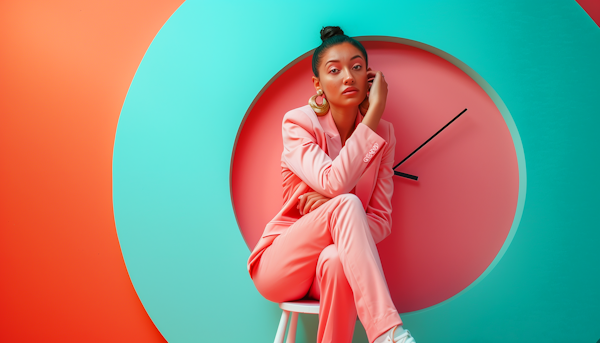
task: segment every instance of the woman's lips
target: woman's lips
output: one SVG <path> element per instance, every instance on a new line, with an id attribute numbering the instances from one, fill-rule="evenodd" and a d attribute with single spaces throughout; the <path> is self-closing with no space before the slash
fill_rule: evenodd
<path id="1" fill-rule="evenodd" d="M 353 95 L 358 93 L 358 89 L 353 87 L 348 87 L 350 88 L 345 89 L 342 94 L 345 95 Z"/>

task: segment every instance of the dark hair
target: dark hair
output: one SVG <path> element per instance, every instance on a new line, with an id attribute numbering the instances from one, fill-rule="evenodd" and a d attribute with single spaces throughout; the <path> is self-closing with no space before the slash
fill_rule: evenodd
<path id="1" fill-rule="evenodd" d="M 343 30 L 338 26 L 328 26 L 322 28 L 320 32 L 322 43 L 320 46 L 315 49 L 312 59 L 312 67 L 314 75 L 317 77 L 319 76 L 318 70 L 318 66 L 320 62 L 321 58 L 325 51 L 331 47 L 342 43 L 347 42 L 353 45 L 361 51 L 365 58 L 365 61 L 368 66 L 368 58 L 367 53 L 365 49 L 361 43 L 354 39 L 344 34 Z"/>

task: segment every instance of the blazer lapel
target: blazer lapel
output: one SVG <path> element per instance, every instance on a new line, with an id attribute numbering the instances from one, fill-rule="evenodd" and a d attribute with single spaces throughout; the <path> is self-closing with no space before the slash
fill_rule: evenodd
<path id="1" fill-rule="evenodd" d="M 326 146 L 323 150 L 329 155 L 331 159 L 335 159 L 338 156 L 341 149 L 341 142 L 337 128 L 333 119 L 330 110 L 326 115 L 322 116 L 318 116 L 319 122 L 325 134 L 326 142 Z"/>

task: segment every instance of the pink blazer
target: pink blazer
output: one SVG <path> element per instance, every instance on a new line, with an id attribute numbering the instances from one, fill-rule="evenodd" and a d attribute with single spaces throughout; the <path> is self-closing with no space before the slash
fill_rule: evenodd
<path id="1" fill-rule="evenodd" d="M 393 192 L 393 161 L 396 141 L 392 124 L 382 119 L 376 132 L 361 122 L 364 116 L 358 113 L 354 131 L 343 147 L 334 121 L 330 112 L 323 116 L 317 116 L 309 105 L 286 112 L 282 125 L 283 143 L 284 147 L 281 159 L 283 182 L 283 206 L 279 213 L 267 224 L 261 237 L 250 255 L 247 266 L 251 277 L 253 265 L 257 262 L 265 249 L 272 243 L 275 238 L 302 216 L 296 208 L 299 195 L 309 192 L 315 191 L 329 198 L 355 190 L 355 194 L 361 201 L 365 210 L 375 243 L 381 241 L 391 233 L 391 200 Z"/>

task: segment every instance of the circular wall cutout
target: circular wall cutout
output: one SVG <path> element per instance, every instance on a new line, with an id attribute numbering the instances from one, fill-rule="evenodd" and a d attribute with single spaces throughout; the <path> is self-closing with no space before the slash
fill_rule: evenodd
<path id="1" fill-rule="evenodd" d="M 438 55 L 411 45 L 381 41 L 362 41 L 369 54 L 370 67 L 384 72 L 389 86 L 388 100 L 384 119 L 393 123 L 397 140 L 395 163 L 399 162 L 464 109 L 469 108 L 465 114 L 396 170 L 419 176 L 419 181 L 394 176 L 393 216 L 392 233 L 378 247 L 389 287 L 398 310 L 404 312 L 419 310 L 439 303 L 455 295 L 473 283 L 490 265 L 501 250 L 513 226 L 519 195 L 519 168 L 513 138 L 502 114 L 485 90 L 459 67 Z M 260 237 L 267 222 L 279 211 L 282 201 L 280 156 L 282 151 L 281 120 L 286 111 L 305 105 L 309 97 L 315 93 L 311 80 L 311 56 L 307 56 L 283 71 L 253 102 L 240 129 L 232 159 L 231 174 L 232 199 L 238 224 L 248 247 L 252 249 Z"/>

